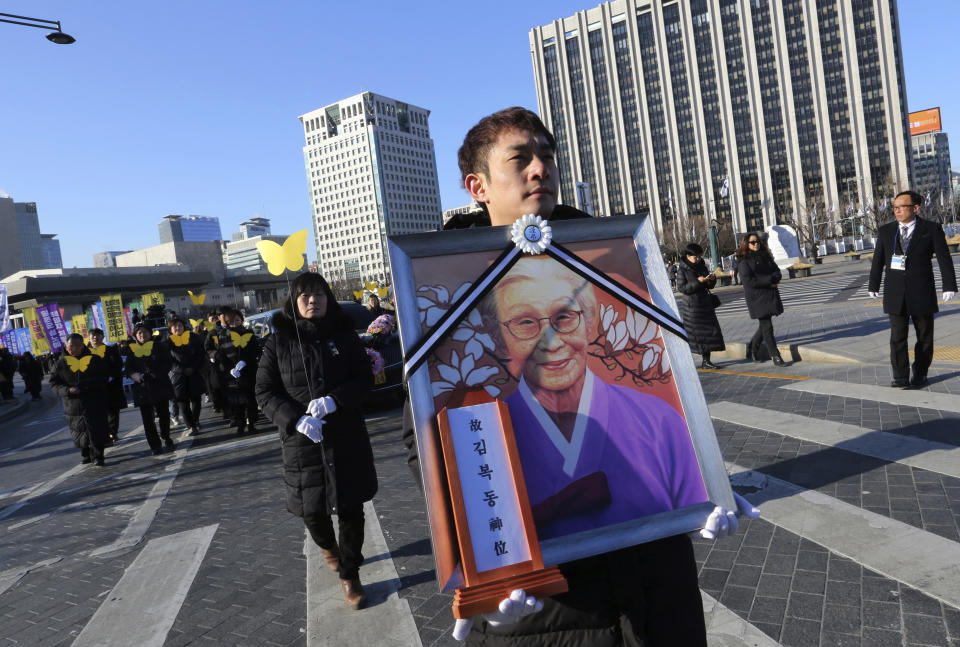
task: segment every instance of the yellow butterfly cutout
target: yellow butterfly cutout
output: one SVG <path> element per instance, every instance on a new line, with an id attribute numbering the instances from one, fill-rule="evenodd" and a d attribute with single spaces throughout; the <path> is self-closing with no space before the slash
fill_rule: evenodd
<path id="1" fill-rule="evenodd" d="M 180 347 L 189 342 L 190 331 L 185 331 L 179 335 L 171 333 L 169 337 L 175 346 Z"/>
<path id="2" fill-rule="evenodd" d="M 101 345 L 95 348 L 91 347 L 89 349 L 91 353 L 96 355 L 101 358 L 104 358 L 105 356 L 106 345 Z"/>
<path id="3" fill-rule="evenodd" d="M 203 305 L 205 301 L 206 294 L 202 294 L 196 295 L 191 291 L 187 290 L 188 294 L 194 306 L 195 305 Z"/>
<path id="4" fill-rule="evenodd" d="M 388 293 L 388 288 L 378 287 L 376 291 L 378 296 L 382 299 L 386 297 Z"/>
<path id="5" fill-rule="evenodd" d="M 88 355 L 78 358 L 67 355 L 66 359 L 68 366 L 73 373 L 81 372 L 85 372 L 89 366 L 93 355 Z"/>
<path id="6" fill-rule="evenodd" d="M 262 258 L 266 262 L 268 271 L 272 274 L 278 276 L 283 274 L 285 270 L 296 271 L 300 270 L 304 264 L 304 253 L 306 248 L 307 230 L 303 229 L 292 234 L 285 240 L 282 246 L 273 241 L 263 240 L 257 242 L 256 246 Z"/>
<path id="7" fill-rule="evenodd" d="M 231 339 L 234 345 L 240 348 L 245 348 L 253 336 L 253 333 L 240 334 L 234 331 L 230 331 Z"/>
<path id="8" fill-rule="evenodd" d="M 361 290 L 359 291 L 353 291 L 353 293 L 356 299 L 359 300 L 361 299 L 363 295 L 363 291 Z"/>
<path id="9" fill-rule="evenodd" d="M 136 357 L 148 357 L 152 352 L 154 342 L 152 340 L 141 344 L 134 342 L 129 343 L 129 347 Z"/>
<path id="10" fill-rule="evenodd" d="M 160 332 L 159 330 L 155 330 L 152 332 L 152 336 L 156 337 L 159 336 Z"/>
<path id="11" fill-rule="evenodd" d="M 365 289 L 370 292 L 375 292 L 377 288 L 377 283 L 367 281 L 369 282 L 365 282 Z"/>
<path id="12" fill-rule="evenodd" d="M 194 331 L 197 332 L 204 331 L 206 323 L 204 320 L 191 319 L 189 320 Z"/>

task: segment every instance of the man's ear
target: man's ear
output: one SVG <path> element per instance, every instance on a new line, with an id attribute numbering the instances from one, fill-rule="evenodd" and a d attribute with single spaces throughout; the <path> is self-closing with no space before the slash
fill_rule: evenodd
<path id="1" fill-rule="evenodd" d="M 465 188 L 472 198 L 479 203 L 486 203 L 489 201 L 486 196 L 486 180 L 481 174 L 475 173 L 468 174 L 464 181 Z"/>

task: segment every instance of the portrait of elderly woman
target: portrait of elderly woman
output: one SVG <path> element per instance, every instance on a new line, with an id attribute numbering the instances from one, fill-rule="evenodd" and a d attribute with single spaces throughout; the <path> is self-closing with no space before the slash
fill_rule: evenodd
<path id="1" fill-rule="evenodd" d="M 589 345 L 598 335 L 600 307 L 594 286 L 550 257 L 522 258 L 479 304 L 480 315 L 496 346 L 496 353 L 517 388 L 506 397 L 535 523 L 541 540 L 572 534 L 706 501 L 707 497 L 691 438 L 685 420 L 667 400 L 625 385 L 604 381 L 605 370 L 591 371 Z"/>

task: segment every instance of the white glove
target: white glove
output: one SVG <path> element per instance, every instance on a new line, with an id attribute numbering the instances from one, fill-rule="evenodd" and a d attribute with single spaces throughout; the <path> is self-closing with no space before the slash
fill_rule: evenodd
<path id="1" fill-rule="evenodd" d="M 878 292 L 873 292 L 872 291 L 868 292 L 868 294 L 869 297 L 875 299 L 880 297 L 878 296 L 880 296 Z"/>
<path id="2" fill-rule="evenodd" d="M 302 416 L 298 421 L 296 425 L 296 430 L 300 433 L 305 435 L 315 443 L 320 443 L 323 439 L 322 427 L 325 423 L 324 420 L 308 416 Z"/>
<path id="3" fill-rule="evenodd" d="M 230 372 L 230 375 L 234 377 L 235 379 L 239 379 L 241 371 L 246 365 L 245 361 L 240 360 Z"/>
<path id="4" fill-rule="evenodd" d="M 492 625 L 514 624 L 523 618 L 540 611 L 543 607 L 543 603 L 532 596 L 528 596 L 523 589 L 514 589 L 509 596 L 499 603 L 499 610 L 483 614 L 483 618 Z M 455 640 L 462 641 L 467 638 L 475 618 L 457 619 L 452 635 Z"/>
<path id="5" fill-rule="evenodd" d="M 942 295 L 942 299 L 944 303 L 948 302 L 953 299 L 956 295 L 956 293 L 951 291 L 944 291 Z"/>
<path id="6" fill-rule="evenodd" d="M 329 396 L 324 397 L 312 400 L 308 403 L 307 412 L 312 416 L 318 418 L 323 418 L 327 415 L 334 412 L 337 408 L 335 400 Z"/>
<path id="7" fill-rule="evenodd" d="M 700 532 L 700 536 L 705 539 L 715 539 L 725 537 L 736 533 L 738 526 L 737 515 L 744 515 L 751 519 L 760 516 L 760 510 L 751 504 L 744 498 L 734 491 L 733 495 L 737 505 L 737 513 L 728 511 L 718 505 L 707 519 L 704 527 Z"/>

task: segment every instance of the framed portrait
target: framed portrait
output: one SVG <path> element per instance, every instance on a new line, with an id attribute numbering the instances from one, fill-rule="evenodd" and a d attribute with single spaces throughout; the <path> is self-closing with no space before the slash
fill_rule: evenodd
<path id="1" fill-rule="evenodd" d="M 511 241 L 511 227 L 490 227 L 389 237 L 389 249 L 407 377 L 438 578 L 443 591 L 463 586 L 463 574 L 438 423 L 439 412 L 456 408 L 468 394 L 481 390 L 506 406 L 544 565 L 554 565 L 701 528 L 715 505 L 736 510 L 730 485 L 651 221 L 643 215 L 550 222 L 549 243 L 542 253 L 525 253 Z"/>

